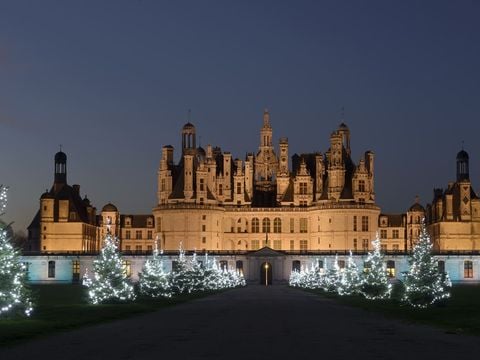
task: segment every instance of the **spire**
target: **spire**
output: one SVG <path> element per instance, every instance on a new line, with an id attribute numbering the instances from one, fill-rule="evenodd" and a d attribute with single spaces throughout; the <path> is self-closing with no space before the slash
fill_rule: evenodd
<path id="1" fill-rule="evenodd" d="M 264 109 L 263 120 L 263 126 L 266 127 L 271 127 L 270 122 L 270 117 L 269 112 L 267 108 Z"/>

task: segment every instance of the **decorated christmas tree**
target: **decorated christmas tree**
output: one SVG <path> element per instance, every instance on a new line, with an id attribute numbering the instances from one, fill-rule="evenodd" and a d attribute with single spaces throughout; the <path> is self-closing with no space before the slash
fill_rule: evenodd
<path id="1" fill-rule="evenodd" d="M 345 268 L 341 275 L 339 286 L 337 292 L 338 290 L 339 295 L 352 295 L 358 293 L 360 290 L 361 282 L 361 278 L 357 267 L 353 259 L 352 253 L 350 250 L 350 254 Z"/>
<path id="2" fill-rule="evenodd" d="M 139 290 L 142 295 L 153 297 L 171 297 L 170 285 L 168 279 L 168 275 L 163 268 L 163 262 L 162 251 L 159 255 L 159 253 L 156 241 L 152 257 L 146 261 L 141 273 L 139 275 Z"/>
<path id="3" fill-rule="evenodd" d="M 405 291 L 403 300 L 410 305 L 416 307 L 424 308 L 450 296 L 450 292 L 451 282 L 447 274 L 443 274 L 438 271 L 438 266 L 436 260 L 431 256 L 432 244 L 426 228 L 424 220 L 422 220 L 421 231 L 419 238 L 414 247 L 409 260 L 410 268 L 404 279 Z"/>
<path id="4" fill-rule="evenodd" d="M 134 300 L 135 296 L 133 287 L 129 281 L 116 245 L 116 239 L 112 236 L 108 225 L 108 230 L 103 242 L 103 247 L 99 256 L 93 263 L 93 277 L 91 280 L 86 273 L 82 283 L 88 287 L 88 291 L 90 302 L 94 304 L 113 302 L 121 302 Z"/>
<path id="5" fill-rule="evenodd" d="M 373 251 L 368 254 L 366 261 L 368 265 L 363 274 L 361 289 L 363 295 L 368 299 L 383 299 L 391 297 L 390 296 L 392 286 L 388 281 L 386 268 L 381 251 L 380 240 L 378 232 L 377 232 L 375 240 L 372 241 Z"/>
<path id="6" fill-rule="evenodd" d="M 340 284 L 340 275 L 341 277 L 340 269 L 338 263 L 338 256 L 336 255 L 333 262 L 332 266 L 329 268 L 327 268 L 327 263 L 325 258 L 325 273 L 323 277 L 322 287 L 325 291 L 330 292 L 337 292 Z"/>
<path id="7" fill-rule="evenodd" d="M 178 260 L 175 263 L 175 265 L 172 264 L 172 269 L 169 274 L 168 278 L 170 285 L 170 289 L 173 295 L 176 295 L 189 292 L 191 282 L 189 276 L 189 265 L 184 251 L 181 243 L 180 243 Z"/>
<path id="8" fill-rule="evenodd" d="M 26 286 L 26 268 L 24 264 L 20 262 L 19 253 L 12 245 L 7 235 L 7 232 L 3 223 L 0 223 L 0 317 L 16 315 L 24 315 L 29 316 L 33 309 L 31 300 L 29 296 L 29 292 Z M 0 216 L 5 209 L 7 200 L 7 188 L 0 184 Z"/>

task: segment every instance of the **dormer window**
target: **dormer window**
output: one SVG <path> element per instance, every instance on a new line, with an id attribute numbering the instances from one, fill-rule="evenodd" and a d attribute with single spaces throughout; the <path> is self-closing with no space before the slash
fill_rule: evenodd
<path id="1" fill-rule="evenodd" d="M 125 225 L 126 227 L 130 227 L 131 225 L 131 218 L 129 217 L 128 216 L 125 220 Z"/>
<path id="2" fill-rule="evenodd" d="M 149 217 L 148 219 L 147 217 L 147 227 L 153 227 L 153 219 Z"/>

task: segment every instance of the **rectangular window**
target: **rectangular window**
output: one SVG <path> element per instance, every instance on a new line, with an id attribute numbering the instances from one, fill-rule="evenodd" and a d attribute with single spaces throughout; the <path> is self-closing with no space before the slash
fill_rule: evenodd
<path id="1" fill-rule="evenodd" d="M 200 179 L 200 183 L 199 185 L 200 191 L 205 191 L 204 179 Z"/>
<path id="2" fill-rule="evenodd" d="M 275 250 L 281 250 L 281 240 L 274 240 L 273 242 L 273 246 Z"/>
<path id="3" fill-rule="evenodd" d="M 362 231 L 364 232 L 369 231 L 369 221 L 368 216 L 362 216 Z"/>
<path id="4" fill-rule="evenodd" d="M 251 242 L 252 250 L 258 250 L 259 248 L 259 240 L 252 240 Z"/>
<path id="5" fill-rule="evenodd" d="M 383 239 L 387 239 L 387 231 L 386 229 L 382 229 L 381 231 L 380 229 L 380 238 Z"/>
<path id="6" fill-rule="evenodd" d="M 394 239 L 398 239 L 399 237 L 399 230 L 393 230 L 392 234 L 392 238 Z"/>
<path id="7" fill-rule="evenodd" d="M 361 192 L 365 192 L 365 180 L 359 180 L 358 185 L 358 191 Z"/>
<path id="8" fill-rule="evenodd" d="M 395 251 L 399 251 L 399 245 L 398 244 L 394 244 L 393 246 L 393 250 Z"/>
<path id="9" fill-rule="evenodd" d="M 367 239 L 363 239 L 362 246 L 363 250 L 366 251 L 368 250 L 368 244 L 369 240 Z"/>
<path id="10" fill-rule="evenodd" d="M 55 261 L 49 261 L 48 264 L 48 278 L 55 278 L 55 265 L 56 267 Z"/>
<path id="11" fill-rule="evenodd" d="M 473 262 L 469 260 L 468 260 L 464 262 L 464 278 L 473 278 Z"/>
<path id="12" fill-rule="evenodd" d="M 136 237 L 137 241 L 138 239 L 142 239 L 142 231 L 140 230 L 136 230 Z"/>
<path id="13" fill-rule="evenodd" d="M 72 281 L 75 283 L 79 282 L 80 278 L 80 261 L 78 260 L 72 260 Z"/>
<path id="14" fill-rule="evenodd" d="M 357 216 L 353 216 L 353 231 L 357 231 Z"/>
<path id="15" fill-rule="evenodd" d="M 153 233 L 151 230 L 147 232 L 147 239 L 152 239 L 153 237 Z"/>
<path id="16" fill-rule="evenodd" d="M 294 240 L 290 240 L 290 249 L 291 251 L 295 250 L 295 242 Z"/>
<path id="17" fill-rule="evenodd" d="M 147 248 L 147 249 L 149 252 L 153 251 L 153 249 L 152 245 L 148 245 Z"/>
<path id="18" fill-rule="evenodd" d="M 141 252 L 142 250 L 142 246 L 140 245 L 136 245 L 135 249 L 137 252 Z"/>
<path id="19" fill-rule="evenodd" d="M 222 261 L 220 261 L 220 269 L 223 271 L 227 271 L 228 269 L 228 262 L 224 260 Z"/>
<path id="20" fill-rule="evenodd" d="M 218 188 L 218 192 L 219 196 L 223 196 L 223 184 L 219 184 Z"/>
<path id="21" fill-rule="evenodd" d="M 299 185 L 299 191 L 300 195 L 306 195 L 307 193 L 307 183 L 305 182 L 301 182 Z"/>
<path id="22" fill-rule="evenodd" d="M 206 242 L 206 237 L 202 237 L 202 243 L 205 244 Z"/>
<path id="23" fill-rule="evenodd" d="M 125 237 L 127 240 L 131 239 L 131 231 L 129 230 L 128 229 L 125 233 Z"/>
<path id="24" fill-rule="evenodd" d="M 387 276 L 392 278 L 395 277 L 395 261 L 391 260 L 388 260 L 386 265 L 387 269 Z"/>
<path id="25" fill-rule="evenodd" d="M 385 244 L 381 244 L 381 251 L 383 252 L 387 251 L 387 245 Z"/>
<path id="26" fill-rule="evenodd" d="M 295 220 L 294 218 L 290 218 L 290 233 L 294 233 L 295 225 Z"/>
<path id="27" fill-rule="evenodd" d="M 165 191 L 166 189 L 166 184 L 165 179 L 162 179 L 161 182 L 161 191 Z"/>
<path id="28" fill-rule="evenodd" d="M 202 226 L 202 231 L 205 232 L 206 230 L 206 226 L 204 223 Z M 233 230 L 232 231 L 233 233 Z"/>
<path id="29" fill-rule="evenodd" d="M 237 182 L 237 194 L 241 194 L 242 192 L 242 187 L 240 182 Z"/>
<path id="30" fill-rule="evenodd" d="M 300 218 L 300 233 L 307 233 L 308 223 L 308 219 L 306 218 Z"/>
<path id="31" fill-rule="evenodd" d="M 305 200 L 300 200 L 299 202 L 299 206 L 304 207 L 306 207 L 308 204 L 309 203 Z"/>
<path id="32" fill-rule="evenodd" d="M 356 251 L 358 247 L 357 240 L 358 239 L 353 239 L 353 246 L 355 251 Z"/>
<path id="33" fill-rule="evenodd" d="M 445 261 L 441 260 L 439 260 L 437 264 L 438 270 L 438 271 L 440 274 L 444 274 L 445 272 Z"/>
<path id="34" fill-rule="evenodd" d="M 308 240 L 300 240 L 300 251 L 307 251 L 308 249 Z"/>
<path id="35" fill-rule="evenodd" d="M 122 263 L 124 272 L 127 277 L 130 277 L 132 273 L 131 270 L 131 261 L 127 260 L 123 260 Z"/>
<path id="36" fill-rule="evenodd" d="M 339 268 L 341 269 L 345 269 L 345 260 L 338 260 L 338 262 L 337 263 Z"/>
<path id="37" fill-rule="evenodd" d="M 162 230 L 162 219 L 161 217 L 157 217 L 156 225 L 157 227 L 157 232 L 161 232 Z"/>
<path id="38" fill-rule="evenodd" d="M 202 215 L 202 220 L 206 220 L 206 215 Z"/>
<path id="39" fill-rule="evenodd" d="M 132 250 L 131 249 L 131 247 L 132 246 L 129 245 L 125 246 L 125 250 L 128 251 Z"/>

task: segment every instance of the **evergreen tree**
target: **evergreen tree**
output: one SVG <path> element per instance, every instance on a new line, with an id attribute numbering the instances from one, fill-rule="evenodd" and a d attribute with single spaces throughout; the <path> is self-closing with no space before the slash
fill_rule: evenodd
<path id="1" fill-rule="evenodd" d="M 103 247 L 97 259 L 93 263 L 93 268 L 94 276 L 91 280 L 86 273 L 82 283 L 88 287 L 89 298 L 91 303 L 96 304 L 110 302 L 135 300 L 135 296 L 133 288 L 129 281 L 116 245 L 116 239 L 110 233 L 109 229 L 103 241 Z"/>
<path id="2" fill-rule="evenodd" d="M 431 255 L 432 245 L 429 235 L 426 228 L 424 220 L 422 220 L 421 229 L 421 233 L 417 242 L 414 246 L 409 261 L 410 267 L 409 271 L 405 275 L 404 285 L 405 289 L 403 300 L 410 305 L 416 307 L 424 308 L 436 302 L 449 297 L 451 284 L 448 274 L 439 273 L 437 262 Z"/>
<path id="3" fill-rule="evenodd" d="M 341 277 L 340 269 L 338 263 L 338 257 L 336 254 L 334 261 L 332 265 L 332 267 L 327 269 L 326 264 L 326 258 L 325 261 L 325 266 L 326 270 L 323 279 L 323 289 L 328 292 L 337 292 L 340 284 L 340 275 Z"/>
<path id="4" fill-rule="evenodd" d="M 0 222 L 0 317 L 20 314 L 29 316 L 33 310 L 32 303 L 29 292 L 26 286 L 26 266 L 20 262 L 20 254 L 12 245 L 7 235 L 6 227 Z M 7 200 L 7 188 L 0 184 L 0 216 L 5 209 Z"/>
<path id="5" fill-rule="evenodd" d="M 363 295 L 368 299 L 383 299 L 391 297 L 390 296 L 392 286 L 388 281 L 386 267 L 381 252 L 380 239 L 377 231 L 376 239 L 372 241 L 373 248 L 373 252 L 369 252 L 366 262 L 370 265 L 364 272 L 363 275 L 361 290 Z"/>
<path id="6" fill-rule="evenodd" d="M 168 278 L 170 285 L 170 289 L 173 295 L 177 295 L 189 292 L 190 285 L 189 272 L 188 274 L 189 266 L 184 251 L 180 243 L 179 256 L 177 261 L 169 274 Z"/>
<path id="7" fill-rule="evenodd" d="M 341 295 L 352 295 L 358 293 L 360 290 L 361 282 L 361 278 L 357 267 L 353 259 L 352 253 L 350 250 L 350 254 L 345 268 L 341 275 L 340 284 L 338 288 L 338 293 Z"/>
<path id="8" fill-rule="evenodd" d="M 153 297 L 171 297 L 170 285 L 168 279 L 168 274 L 164 271 L 162 254 L 159 254 L 156 242 L 152 258 L 147 260 L 144 265 L 142 271 L 139 275 L 139 290 L 142 295 Z"/>

